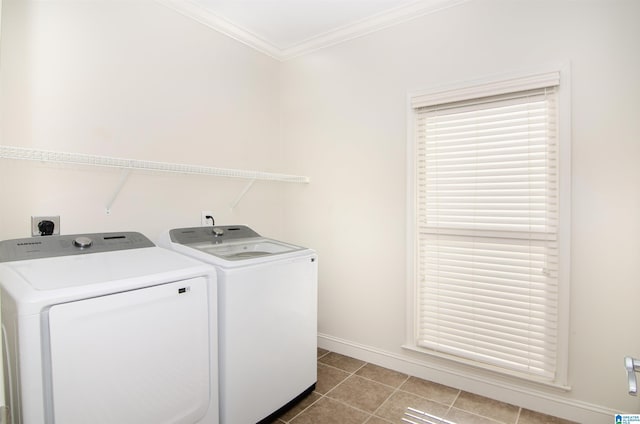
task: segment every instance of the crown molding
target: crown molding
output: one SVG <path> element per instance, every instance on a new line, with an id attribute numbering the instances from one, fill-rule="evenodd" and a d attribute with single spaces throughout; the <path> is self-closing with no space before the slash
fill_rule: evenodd
<path id="1" fill-rule="evenodd" d="M 281 60 L 285 60 L 309 53 L 313 51 L 348 41 L 404 22 L 467 2 L 472 0 L 419 0 L 412 3 L 385 11 L 344 26 L 333 29 L 323 34 L 308 39 L 294 46 L 281 50 Z"/>
<path id="2" fill-rule="evenodd" d="M 248 30 L 241 27 L 227 20 L 192 0 L 154 0 L 158 3 L 166 6 L 174 10 L 183 15 L 193 19 L 200 23 L 228 36 L 277 60 L 282 61 L 282 50 Z"/>
<path id="3" fill-rule="evenodd" d="M 472 0 L 418 0 L 407 5 L 391 9 L 368 17 L 349 25 L 342 26 L 303 41 L 291 47 L 283 48 L 270 43 L 252 32 L 229 21 L 204 7 L 192 0 L 154 0 L 168 7 L 269 56 L 279 61 L 283 61 L 350 40 L 422 16 L 433 13 L 471 1 Z"/>

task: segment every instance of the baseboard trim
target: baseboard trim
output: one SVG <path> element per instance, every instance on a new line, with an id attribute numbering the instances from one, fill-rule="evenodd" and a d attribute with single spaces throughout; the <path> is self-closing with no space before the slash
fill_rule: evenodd
<path id="1" fill-rule="evenodd" d="M 322 348 L 394 370 L 400 372 L 499 400 L 542 413 L 559 417 L 580 423 L 611 423 L 615 415 L 620 412 L 605 407 L 544 392 L 508 383 L 477 376 L 417 360 L 411 357 L 389 352 L 373 347 L 338 338 L 327 334 L 318 334 L 318 346 Z"/>

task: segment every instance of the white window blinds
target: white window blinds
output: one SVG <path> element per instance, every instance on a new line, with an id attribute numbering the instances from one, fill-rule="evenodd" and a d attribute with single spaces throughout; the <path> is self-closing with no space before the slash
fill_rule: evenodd
<path id="1" fill-rule="evenodd" d="M 523 375 L 539 380 L 554 380 L 556 371 L 558 307 L 558 173 L 556 107 L 556 81 L 546 86 L 476 98 L 424 106 L 425 101 L 413 102 L 416 120 L 416 222 L 417 323 L 417 346 Z"/>

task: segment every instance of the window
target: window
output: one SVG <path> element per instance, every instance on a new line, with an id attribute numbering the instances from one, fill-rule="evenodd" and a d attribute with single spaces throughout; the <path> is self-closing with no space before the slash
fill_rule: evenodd
<path id="1" fill-rule="evenodd" d="M 559 72 L 447 92 L 411 97 L 411 104 L 415 127 L 413 142 L 412 221 L 414 283 L 412 344 L 421 350 L 539 381 L 554 382 L 559 381 L 558 367 L 563 365 L 563 334 L 565 310 L 561 310 L 560 294 L 566 291 L 560 286 L 565 282 L 560 276 L 560 254 L 566 250 L 561 234 L 560 205 L 565 199 L 560 197 L 560 160 L 557 101 L 559 85 Z"/>

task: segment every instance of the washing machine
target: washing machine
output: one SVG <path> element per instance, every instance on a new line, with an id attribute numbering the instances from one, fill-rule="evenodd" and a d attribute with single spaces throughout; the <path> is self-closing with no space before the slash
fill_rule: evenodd
<path id="1" fill-rule="evenodd" d="M 217 268 L 218 286 L 220 384 L 220 410 L 221 424 L 253 424 L 259 422 L 268 422 L 314 389 L 317 379 L 317 257 L 314 250 L 263 237 L 248 227 L 239 225 L 172 229 L 161 236 L 158 244 L 210 264 Z"/>
<path id="2" fill-rule="evenodd" d="M 173 424 L 218 424 L 217 305 L 216 271 L 211 266 L 156 246 L 142 234 L 132 232 L 51 236 L 0 241 L 0 285 L 5 395 L 12 424 Z"/>

